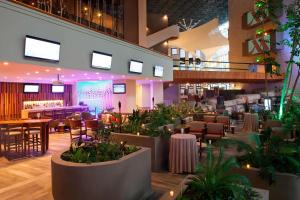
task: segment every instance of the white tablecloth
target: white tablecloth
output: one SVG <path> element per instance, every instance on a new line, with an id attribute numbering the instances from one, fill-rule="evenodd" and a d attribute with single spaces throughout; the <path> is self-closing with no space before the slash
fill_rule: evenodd
<path id="1" fill-rule="evenodd" d="M 196 137 L 195 135 L 187 134 L 175 134 L 171 136 L 171 141 L 170 146 L 169 159 L 170 171 L 173 173 L 182 173 L 184 172 L 191 173 L 195 172 L 196 165 L 198 161 L 198 151 Z"/>

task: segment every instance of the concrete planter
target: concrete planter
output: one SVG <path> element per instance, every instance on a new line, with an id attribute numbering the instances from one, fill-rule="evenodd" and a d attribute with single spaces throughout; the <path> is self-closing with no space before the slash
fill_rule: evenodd
<path id="1" fill-rule="evenodd" d="M 259 169 L 254 168 L 250 169 L 239 168 L 241 169 L 235 169 L 234 172 L 243 175 L 247 177 L 251 183 L 253 187 L 261 188 L 267 190 L 269 190 L 270 199 L 273 200 L 299 200 L 300 198 L 300 178 L 297 176 L 292 174 L 284 173 L 277 173 L 276 178 L 276 183 L 270 186 L 267 181 L 262 179 L 259 175 L 258 173 Z"/>
<path id="2" fill-rule="evenodd" d="M 80 200 L 84 199 L 93 200 L 105 199 L 124 200 L 135 200 L 146 199 L 152 194 L 151 183 L 151 160 L 150 156 L 151 153 L 149 148 L 143 148 L 135 152 L 130 154 L 121 158 L 121 159 L 112 161 L 88 164 L 84 163 L 74 163 L 65 161 L 60 158 L 61 153 L 53 156 L 51 160 L 52 172 L 52 192 L 55 200 Z"/>
<path id="3" fill-rule="evenodd" d="M 111 133 L 111 138 L 112 140 L 118 142 L 125 141 L 128 143 L 127 144 L 145 147 L 147 147 L 151 149 L 151 166 L 153 171 L 155 171 L 168 170 L 168 166 L 169 146 L 169 139 L 165 139 L 161 137 L 140 136 L 132 134 L 120 133 Z"/>

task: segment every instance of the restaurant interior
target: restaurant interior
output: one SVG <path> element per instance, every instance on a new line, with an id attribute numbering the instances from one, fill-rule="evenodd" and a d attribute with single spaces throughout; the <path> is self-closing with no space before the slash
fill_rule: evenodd
<path id="1" fill-rule="evenodd" d="M 300 76 L 300 0 L 186 0 L 182 1 L 168 0 L 102 0 L 50 0 L 46 1 L 32 0 L 0 0 L 0 199 L 9 200 L 176 200 L 300 200 L 300 85 L 298 81 Z"/>

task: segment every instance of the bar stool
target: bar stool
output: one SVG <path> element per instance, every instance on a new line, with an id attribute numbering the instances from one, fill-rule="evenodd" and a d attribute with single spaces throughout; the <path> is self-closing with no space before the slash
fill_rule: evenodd
<path id="1" fill-rule="evenodd" d="M 20 153 L 24 154 L 24 153 L 26 149 L 24 148 L 26 148 L 24 144 L 24 132 L 22 124 L 21 126 L 17 124 L 9 124 L 2 127 L 2 133 L 5 133 L 2 135 L 4 139 L 4 149 L 5 153 L 10 153 L 12 149 L 14 149 L 16 153 Z"/>
<path id="2" fill-rule="evenodd" d="M 33 151 L 35 151 L 35 149 L 38 153 L 39 149 L 39 146 L 41 149 L 41 140 L 40 136 L 42 131 L 41 132 L 42 126 L 42 124 L 40 123 L 31 123 L 26 126 L 25 135 L 25 142 L 28 148 L 28 152 L 30 152 L 30 150 L 31 146 Z"/>

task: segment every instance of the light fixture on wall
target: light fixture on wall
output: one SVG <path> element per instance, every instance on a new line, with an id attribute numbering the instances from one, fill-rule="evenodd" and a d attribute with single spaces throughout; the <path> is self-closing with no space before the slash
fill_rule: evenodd
<path id="1" fill-rule="evenodd" d="M 163 17 L 163 20 L 168 20 L 168 17 L 166 13 Z"/>

